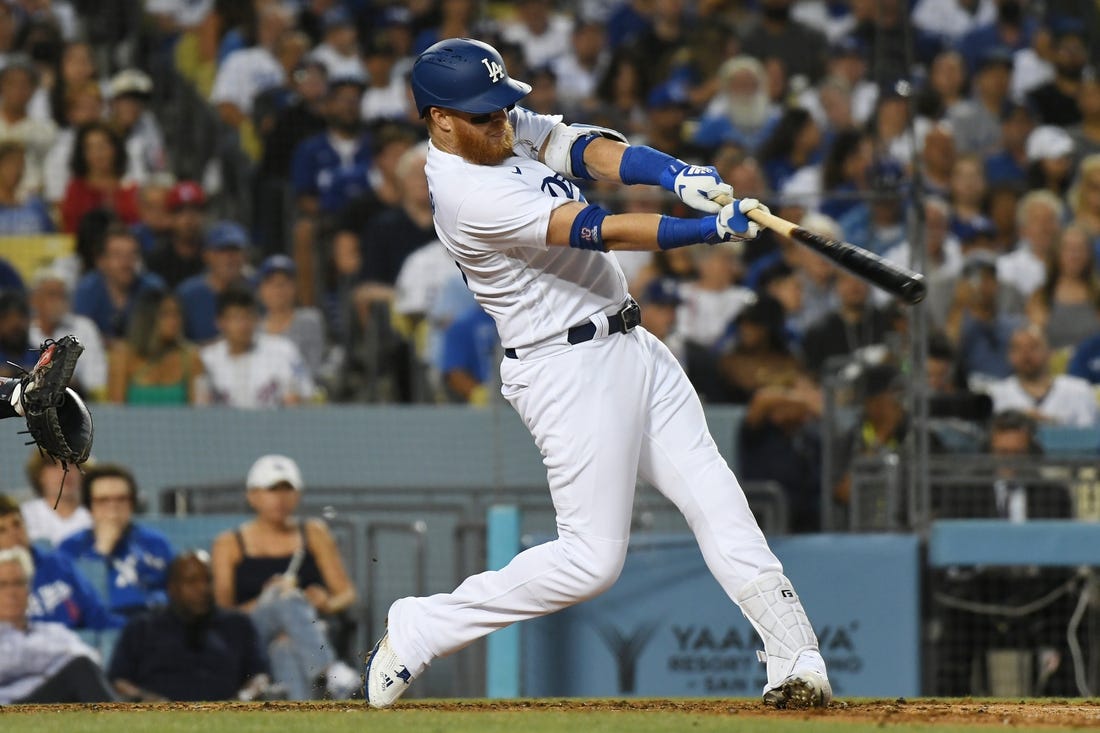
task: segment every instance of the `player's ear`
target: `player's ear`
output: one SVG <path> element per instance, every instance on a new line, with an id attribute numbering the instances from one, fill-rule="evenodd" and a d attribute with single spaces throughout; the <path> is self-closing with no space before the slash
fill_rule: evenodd
<path id="1" fill-rule="evenodd" d="M 432 125 L 445 132 L 451 132 L 453 129 L 453 123 L 450 115 L 444 109 L 432 106 L 428 110 L 428 116 Z"/>

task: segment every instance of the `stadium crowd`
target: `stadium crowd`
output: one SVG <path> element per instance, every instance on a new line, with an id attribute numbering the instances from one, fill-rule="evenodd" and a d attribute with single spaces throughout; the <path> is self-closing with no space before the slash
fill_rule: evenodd
<path id="1" fill-rule="evenodd" d="M 23 255 L 65 234 L 72 248 L 53 258 L 0 258 L 0 374 L 31 366 L 41 340 L 74 332 L 86 346 L 74 385 L 89 399 L 128 405 L 222 405 L 259 409 L 346 402 L 489 403 L 501 350 L 493 323 L 475 303 L 435 234 L 424 165 L 426 130 L 412 105 L 406 79 L 415 56 L 437 40 L 468 35 L 500 48 L 511 76 L 533 84 L 526 107 L 613 129 L 693 163 L 714 164 L 739 196 L 757 197 L 782 216 L 926 273 L 927 375 L 933 414 L 961 416 L 1007 435 L 1003 453 L 1034 454 L 1036 425 L 1096 426 L 1100 377 L 1100 4 L 1085 1 L 955 0 L 407 0 L 0 0 L 0 252 Z M 295 481 L 268 495 L 250 493 L 258 523 L 215 542 L 211 555 L 175 552 L 125 516 L 103 537 L 101 513 L 136 506 L 136 485 L 124 468 L 104 466 L 64 493 L 57 513 L 41 499 L 14 510 L 0 500 L 0 623 L 24 629 L 25 617 L 81 628 L 126 628 L 104 689 L 136 700 L 180 696 L 179 686 L 148 687 L 141 657 L 147 638 L 180 645 L 178 658 L 205 664 L 195 630 L 223 635 L 222 651 L 237 660 L 212 681 L 221 697 L 290 694 L 346 694 L 347 677 L 333 659 L 305 659 L 311 617 L 344 611 L 355 597 L 322 526 L 286 534 Z M 618 255 L 649 329 L 670 346 L 705 402 L 743 405 L 740 478 L 778 481 L 790 497 L 795 531 L 819 527 L 824 387 L 857 362 L 861 417 L 844 446 L 847 458 L 897 449 L 910 425 L 900 388 L 910 371 L 910 312 L 802 247 L 766 233 L 753 243 Z M 78 640 L 26 655 L 37 681 L 7 690 L 13 700 L 72 684 L 102 688 Z M 72 564 L 137 541 L 150 568 L 129 567 L 142 590 L 98 599 Z M 238 574 L 250 553 L 292 559 L 297 545 L 315 549 L 316 563 L 295 569 L 313 595 Z M 672 198 L 641 186 L 616 196 L 596 184 L 563 182 L 613 210 L 686 214 Z M 1042 514 L 1023 499 L 999 498 L 980 511 L 1016 519 Z M 27 468 L 34 488 L 57 484 L 49 464 Z M 839 505 L 848 501 L 847 459 L 831 480 Z M 63 597 L 40 589 L 43 572 L 68 589 Z M 167 600 L 165 616 L 133 615 Z M 91 490 L 100 481 L 116 491 L 102 498 Z M 48 555 L 31 538 L 59 545 Z M 243 613 L 254 633 L 239 633 Z"/>

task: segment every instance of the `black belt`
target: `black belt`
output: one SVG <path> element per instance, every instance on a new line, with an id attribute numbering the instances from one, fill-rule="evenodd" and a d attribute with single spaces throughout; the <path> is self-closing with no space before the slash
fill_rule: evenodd
<path id="1" fill-rule="evenodd" d="M 628 333 L 641 323 L 641 314 L 640 307 L 633 299 L 629 299 L 620 311 L 607 317 L 608 325 L 608 333 Z M 584 324 L 572 327 L 567 331 L 567 340 L 569 344 L 574 345 L 592 340 L 596 335 L 597 327 L 594 322 L 590 321 Z M 504 353 L 505 357 L 513 359 L 519 359 L 515 348 L 505 348 Z"/>

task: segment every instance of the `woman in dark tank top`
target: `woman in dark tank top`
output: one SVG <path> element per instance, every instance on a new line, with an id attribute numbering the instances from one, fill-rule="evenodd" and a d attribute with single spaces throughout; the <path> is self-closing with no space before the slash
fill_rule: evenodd
<path id="1" fill-rule="evenodd" d="M 270 455 L 258 459 L 247 476 L 247 498 L 257 517 L 221 535 L 214 542 L 212 554 L 216 603 L 248 612 L 269 652 L 274 680 L 286 686 L 292 699 L 310 699 L 325 691 L 332 697 L 346 698 L 358 688 L 358 674 L 336 658 L 317 616 L 341 613 L 355 601 L 356 595 L 332 536 L 324 522 L 318 519 L 300 520 L 295 516 L 303 484 L 296 462 L 284 456 Z"/>

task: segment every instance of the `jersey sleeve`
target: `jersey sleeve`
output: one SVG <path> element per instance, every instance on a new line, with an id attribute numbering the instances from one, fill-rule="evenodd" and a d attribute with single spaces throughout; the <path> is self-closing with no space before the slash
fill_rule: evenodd
<path id="1" fill-rule="evenodd" d="M 538 160 L 538 152 L 546 138 L 555 125 L 562 122 L 562 116 L 537 114 L 525 108 L 518 106 L 510 112 L 510 119 L 515 132 L 515 142 L 514 151 L 518 154 L 534 160 Z"/>
<path id="2" fill-rule="evenodd" d="M 557 207 L 574 201 L 574 199 L 549 195 L 539 190 L 522 186 L 509 185 L 503 180 L 493 180 L 466 196 L 458 210 L 457 226 L 464 239 L 476 249 L 502 250 L 520 247 L 546 250 L 547 246 L 547 234 L 550 215 Z"/>

